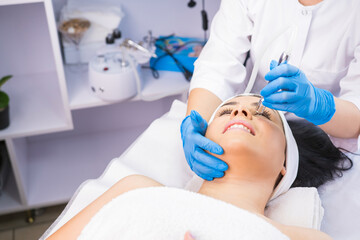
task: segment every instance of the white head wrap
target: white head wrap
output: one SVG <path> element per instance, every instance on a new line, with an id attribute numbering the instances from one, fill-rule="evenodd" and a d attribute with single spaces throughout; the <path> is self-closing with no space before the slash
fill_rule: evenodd
<path id="1" fill-rule="evenodd" d="M 278 112 L 282 121 L 283 126 L 285 134 L 286 142 L 286 163 L 285 161 L 286 174 L 282 178 L 273 192 L 271 196 L 269 201 L 270 201 L 276 198 L 280 195 L 288 191 L 289 190 L 297 175 L 298 170 L 299 156 L 297 145 L 290 128 L 284 115 L 280 110 Z M 247 93 L 249 94 L 240 94 L 232 97 L 224 101 L 218 107 L 214 112 L 212 116 L 209 121 L 209 125 L 211 123 L 220 107 L 225 103 L 234 98 L 241 96 L 261 96 L 257 94 Z"/>

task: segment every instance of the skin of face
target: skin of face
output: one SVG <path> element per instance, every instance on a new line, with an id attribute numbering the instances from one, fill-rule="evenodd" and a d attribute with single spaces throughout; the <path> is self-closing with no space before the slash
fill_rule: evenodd
<path id="1" fill-rule="evenodd" d="M 225 152 L 221 155 L 213 155 L 223 160 L 229 165 L 229 169 L 225 172 L 225 176 L 240 177 L 252 178 L 257 179 L 262 178 L 275 182 L 280 173 L 284 174 L 285 170 L 284 166 L 285 156 L 286 141 L 281 119 L 277 112 L 267 108 L 270 119 L 256 113 L 256 105 L 259 101 L 259 97 L 253 96 L 240 96 L 227 101 L 217 112 L 214 119 L 209 125 L 205 136 L 221 146 Z M 231 129 L 227 128 L 234 123 L 245 126 L 251 130 L 250 134 L 247 129 L 235 128 Z M 219 116 L 222 112 L 223 116 Z"/>

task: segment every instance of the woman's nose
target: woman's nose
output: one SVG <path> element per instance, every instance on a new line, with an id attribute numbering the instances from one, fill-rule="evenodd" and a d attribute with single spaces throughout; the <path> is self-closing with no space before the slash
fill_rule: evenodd
<path id="1" fill-rule="evenodd" d="M 235 108 L 234 108 L 231 114 L 233 118 L 234 117 L 245 117 L 251 119 L 252 119 L 252 115 L 249 109 L 245 107 L 240 106 Z"/>

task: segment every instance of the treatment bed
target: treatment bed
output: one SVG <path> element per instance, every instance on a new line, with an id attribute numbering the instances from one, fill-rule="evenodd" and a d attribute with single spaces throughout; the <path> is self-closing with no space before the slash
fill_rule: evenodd
<path id="1" fill-rule="evenodd" d="M 190 190 L 197 189 L 192 183 L 196 177 L 187 164 L 184 156 L 180 134 L 180 124 L 185 115 L 186 107 L 185 103 L 175 100 L 169 112 L 152 123 L 148 128 L 121 156 L 112 160 L 99 178 L 85 181 L 77 190 L 61 214 L 40 239 L 45 239 L 120 179 L 131 174 L 140 174 L 150 177 L 166 186 Z M 318 189 L 312 188 L 293 188 L 270 203 L 266 210 L 266 216 L 285 224 L 321 229 L 337 240 L 360 240 L 360 156 L 351 155 L 354 165 L 352 169 L 344 173 L 343 177 L 327 183 Z"/>

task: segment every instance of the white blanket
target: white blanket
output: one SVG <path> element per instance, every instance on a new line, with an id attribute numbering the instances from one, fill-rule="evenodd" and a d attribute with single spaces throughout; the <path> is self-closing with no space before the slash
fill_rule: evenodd
<path id="1" fill-rule="evenodd" d="M 85 228 L 78 239 L 80 240 L 111 239 L 134 240 L 132 239 L 153 240 L 165 240 L 174 239 L 183 240 L 186 231 L 190 231 L 193 236 L 198 240 L 210 240 L 214 239 L 241 240 L 261 240 L 265 239 L 270 240 L 286 240 L 290 239 L 261 217 L 222 201 L 207 196 L 177 188 L 163 187 L 153 187 L 133 190 L 121 195 L 110 202 L 106 205 L 96 214 Z"/>

